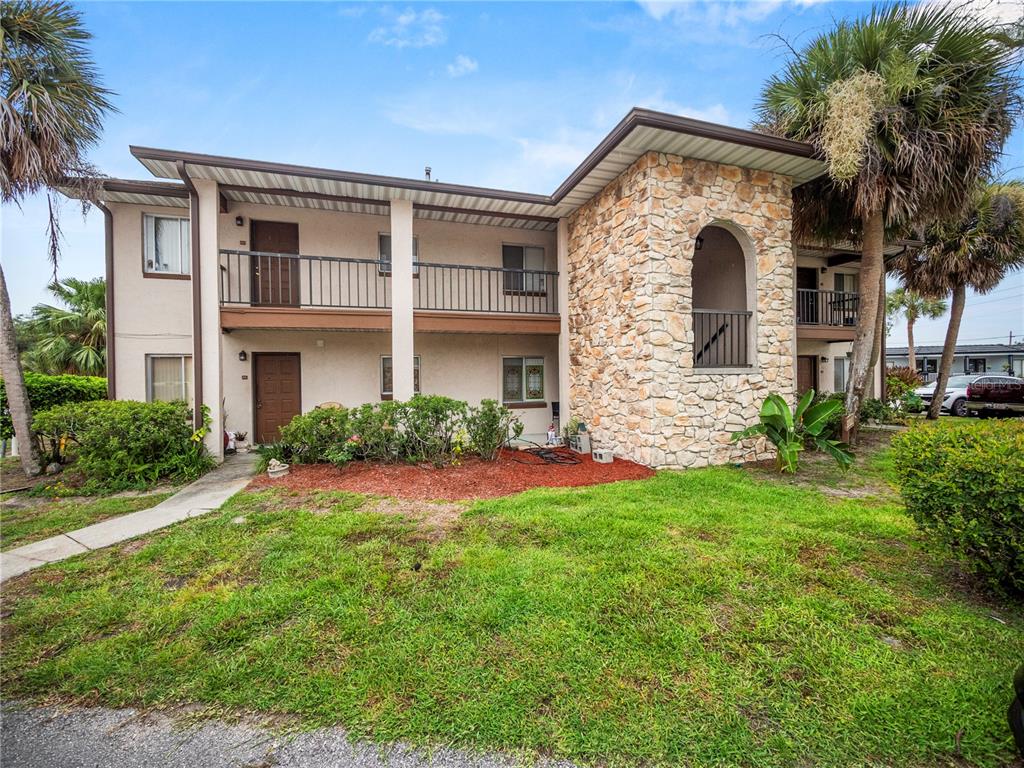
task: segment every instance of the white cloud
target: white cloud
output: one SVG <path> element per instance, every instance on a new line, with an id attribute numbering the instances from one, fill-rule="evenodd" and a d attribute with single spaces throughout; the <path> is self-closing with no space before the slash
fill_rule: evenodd
<path id="1" fill-rule="evenodd" d="M 408 9 L 396 15 L 389 8 L 383 12 L 390 18 L 386 25 L 377 27 L 370 33 L 369 41 L 399 48 L 418 48 L 442 45 L 448 37 L 442 23 L 445 17 L 435 9 L 428 8 L 421 11 Z"/>
<path id="2" fill-rule="evenodd" d="M 621 72 L 605 79 L 558 77 L 555 82 L 482 83 L 476 80 L 440 82 L 429 90 L 421 87 L 389 101 L 388 114 L 393 123 L 427 134 L 481 138 L 507 150 L 495 152 L 493 159 L 482 164 L 472 182 L 546 193 L 576 167 L 626 113 L 635 106 L 726 124 L 735 122 L 722 102 L 691 106 L 668 97 L 659 83 L 638 83 L 637 76 Z"/>
<path id="3" fill-rule="evenodd" d="M 668 18 L 677 21 L 691 22 L 710 26 L 716 28 L 724 26 L 729 27 L 736 27 L 743 23 L 760 21 L 773 13 L 784 5 L 783 0 L 723 0 L 719 2 L 712 2 L 684 0 L 638 0 L 639 5 L 652 17 L 659 21 Z M 799 0 L 799 4 L 810 4 L 816 0 Z"/>
<path id="4" fill-rule="evenodd" d="M 1024 20 L 1024 9 L 1018 0 L 962 0 L 957 6 L 998 24 L 1013 24 Z M 945 4 L 945 0 L 923 0 L 927 4 Z"/>
<path id="5" fill-rule="evenodd" d="M 477 71 L 478 67 L 478 62 L 470 57 L 462 54 L 458 54 L 453 62 L 447 65 L 447 72 L 450 77 L 455 78 Z"/>

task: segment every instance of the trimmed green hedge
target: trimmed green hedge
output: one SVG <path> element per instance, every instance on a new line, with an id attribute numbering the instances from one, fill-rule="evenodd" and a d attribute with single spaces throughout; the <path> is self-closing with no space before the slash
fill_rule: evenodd
<path id="1" fill-rule="evenodd" d="M 33 427 L 40 439 L 62 458 L 61 453 L 69 448 L 75 456 L 74 467 L 86 478 L 82 490 L 90 492 L 145 488 L 162 479 L 193 480 L 213 465 L 201 440 L 207 429 L 193 430 L 191 408 L 184 402 L 94 401 L 64 405 L 36 414 Z"/>
<path id="2" fill-rule="evenodd" d="M 107 382 L 106 378 L 71 375 L 48 375 L 30 372 L 25 372 L 24 377 L 30 405 L 34 414 L 68 403 L 102 400 L 107 398 Z M 5 384 L 0 378 L 0 438 L 9 439 L 14 436 L 13 427 L 8 408 Z"/>
<path id="3" fill-rule="evenodd" d="M 1024 420 L 992 420 L 955 424 L 921 425 L 895 437 L 892 442 L 894 465 L 907 509 L 921 527 L 936 537 L 975 571 L 1004 586 L 1024 591 Z"/>

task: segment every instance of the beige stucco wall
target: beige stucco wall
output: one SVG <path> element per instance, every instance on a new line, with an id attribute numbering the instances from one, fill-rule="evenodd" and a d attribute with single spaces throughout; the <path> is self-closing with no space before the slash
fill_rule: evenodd
<path id="1" fill-rule="evenodd" d="M 113 218 L 114 252 L 115 335 L 115 386 L 118 399 L 146 400 L 145 355 L 150 354 L 192 354 L 191 280 L 143 277 L 143 217 L 145 213 L 188 217 L 188 209 L 109 203 Z"/>
<path id="2" fill-rule="evenodd" d="M 253 352 L 296 352 L 300 354 L 302 409 L 307 412 L 323 402 L 338 402 L 349 407 L 380 401 L 380 357 L 391 354 L 391 334 L 376 332 L 235 331 L 223 337 L 223 379 L 227 429 L 252 432 L 252 419 Z M 477 405 L 483 398 L 501 400 L 501 357 L 506 356 L 539 356 L 545 359 L 545 393 L 548 399 L 547 408 L 517 410 L 526 434 L 543 435 L 550 421 L 550 401 L 558 398 L 557 337 L 514 335 L 420 333 L 415 335 L 415 353 L 421 357 L 421 391 L 425 394 L 441 394 Z M 237 357 L 244 349 L 249 360 L 242 362 Z"/>
<path id="3" fill-rule="evenodd" d="M 731 444 L 730 433 L 755 421 L 760 402 L 772 391 L 791 398 L 794 391 L 795 322 L 793 300 L 794 260 L 791 239 L 791 182 L 788 177 L 651 152 L 643 156 L 568 220 L 569 305 L 572 412 L 591 424 L 595 444 L 647 465 L 679 467 L 722 463 L 766 455 L 762 443 Z M 724 371 L 693 368 L 692 279 L 691 271 L 695 237 L 710 223 L 728 227 L 746 250 L 749 305 L 754 307 L 752 364 L 748 369 Z"/>
<path id="4" fill-rule="evenodd" d="M 146 399 L 145 355 L 150 354 L 192 354 L 191 281 L 142 277 L 142 214 L 187 215 L 187 209 L 110 203 L 114 227 L 117 354 L 115 377 L 119 399 Z M 303 355 L 303 404 L 309 407 L 330 399 L 353 404 L 379 399 L 379 356 L 392 353 L 390 334 L 324 332 L 317 335 L 295 332 L 238 331 L 223 336 L 223 384 L 230 428 L 238 417 L 251 429 L 251 391 L 241 375 L 251 375 L 251 362 L 239 363 L 238 351 L 297 351 Z M 500 399 L 500 359 L 503 354 L 546 357 L 549 400 L 556 399 L 557 385 L 556 337 L 478 335 L 417 334 L 415 344 L 423 362 L 423 391 L 440 393 L 476 402 L 485 397 Z M 357 258 L 376 258 L 378 233 L 389 231 L 389 217 L 232 203 L 230 213 L 217 215 L 219 247 L 247 250 L 250 218 L 298 222 L 302 253 Z M 425 261 L 500 266 L 502 242 L 543 246 L 549 269 L 556 269 L 555 233 L 414 219 L 414 234 L 419 238 L 420 258 Z M 520 411 L 529 433 L 544 433 L 550 420 L 550 408 Z M 242 228 L 234 224 L 238 214 L 246 217 Z M 324 339 L 324 348 L 315 345 L 315 338 Z"/>

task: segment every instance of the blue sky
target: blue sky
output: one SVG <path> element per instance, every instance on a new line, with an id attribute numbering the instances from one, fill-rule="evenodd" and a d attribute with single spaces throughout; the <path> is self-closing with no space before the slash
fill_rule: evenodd
<path id="1" fill-rule="evenodd" d="M 116 177 L 151 178 L 127 151 L 129 143 L 419 178 L 427 164 L 439 180 L 549 193 L 634 104 L 742 127 L 750 126 L 761 84 L 784 63 L 785 51 L 773 34 L 797 42 L 829 27 L 834 18 L 862 13 L 867 4 L 763 0 L 759 2 L 599 3 L 410 3 L 388 4 L 280 3 L 81 3 L 97 63 L 120 111 L 108 119 L 103 141 L 91 158 L 104 173 Z M 23 312 L 46 297 L 45 202 L 34 198 L 18 208 L 3 208 L 2 257 L 15 312 Z M 1024 337 L 1024 275 L 1017 273 L 990 296 L 970 299 L 960 340 L 994 340 L 1011 332 Z M 69 201 L 63 207 L 64 254 L 59 274 L 88 277 L 102 274 L 102 219 L 95 211 L 85 220 Z M 1006 169 L 1024 167 L 1024 133 L 1018 130 L 1007 149 Z M 918 343 L 940 342 L 945 324 L 921 322 Z M 906 338 L 897 324 L 892 344 Z M 1005 14 L 1013 5 L 989 7 Z"/>

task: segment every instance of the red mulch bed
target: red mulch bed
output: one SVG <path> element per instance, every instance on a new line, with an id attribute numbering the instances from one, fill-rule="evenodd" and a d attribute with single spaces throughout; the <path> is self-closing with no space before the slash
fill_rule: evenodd
<path id="1" fill-rule="evenodd" d="M 495 462 L 486 462 L 470 457 L 457 466 L 436 467 L 429 465 L 395 464 L 355 461 L 340 469 L 330 464 L 294 465 L 285 478 L 271 479 L 265 474 L 255 477 L 248 487 L 252 490 L 280 488 L 296 491 L 340 490 L 410 499 L 449 501 L 500 497 L 539 487 L 577 487 L 626 480 L 644 479 L 655 475 L 654 471 L 644 466 L 616 458 L 612 464 L 598 464 L 588 455 L 569 454 L 580 459 L 580 464 L 566 465 L 545 463 L 538 458 L 520 451 L 503 451 Z"/>

